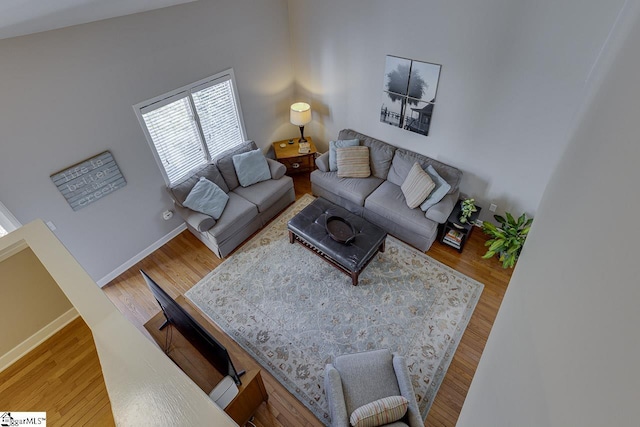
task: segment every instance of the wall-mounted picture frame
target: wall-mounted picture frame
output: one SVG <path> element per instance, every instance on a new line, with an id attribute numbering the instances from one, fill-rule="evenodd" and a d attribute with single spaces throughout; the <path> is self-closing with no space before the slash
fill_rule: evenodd
<path id="1" fill-rule="evenodd" d="M 387 54 L 385 65 L 380 121 L 384 123 L 424 135 L 428 135 L 435 104 L 441 68 L 441 65 L 427 62 L 408 59 Z"/>

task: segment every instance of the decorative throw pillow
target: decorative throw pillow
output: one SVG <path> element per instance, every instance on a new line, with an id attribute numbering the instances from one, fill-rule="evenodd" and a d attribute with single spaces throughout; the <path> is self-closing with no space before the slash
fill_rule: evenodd
<path id="1" fill-rule="evenodd" d="M 338 171 L 337 160 L 337 149 L 346 147 L 355 146 L 359 145 L 359 139 L 353 139 L 351 140 L 344 140 L 330 141 L 329 146 L 329 171 Z"/>
<path id="2" fill-rule="evenodd" d="M 439 175 L 431 165 L 428 165 L 425 171 L 430 176 L 432 180 L 435 184 L 435 188 L 424 201 L 420 206 L 421 210 L 426 211 L 431 207 L 441 201 L 451 188 L 451 185 L 448 183 L 441 177 Z"/>
<path id="3" fill-rule="evenodd" d="M 350 417 L 350 424 L 355 427 L 375 427 L 395 422 L 403 418 L 407 411 L 408 405 L 408 400 L 402 396 L 389 396 L 362 406 L 354 410 Z"/>
<path id="4" fill-rule="evenodd" d="M 271 175 L 268 163 L 261 150 L 257 149 L 245 153 L 234 155 L 232 158 L 233 162 L 239 182 L 242 187 L 247 187 L 253 184 L 270 179 L 271 179 Z"/>
<path id="5" fill-rule="evenodd" d="M 195 211 L 203 213 L 212 217 L 216 220 L 219 219 L 229 199 L 229 197 L 222 189 L 212 182 L 202 176 L 195 185 L 183 203 L 184 206 Z"/>
<path id="6" fill-rule="evenodd" d="M 434 189 L 436 185 L 431 178 L 422 168 L 418 162 L 415 162 L 401 186 L 401 189 L 405 197 L 408 207 L 412 209 L 420 206 Z"/>
<path id="7" fill-rule="evenodd" d="M 365 146 L 351 146 L 353 147 L 337 148 L 337 163 L 338 167 L 337 172 L 337 176 L 341 178 L 365 178 L 370 176 L 369 153 L 369 148 Z"/>

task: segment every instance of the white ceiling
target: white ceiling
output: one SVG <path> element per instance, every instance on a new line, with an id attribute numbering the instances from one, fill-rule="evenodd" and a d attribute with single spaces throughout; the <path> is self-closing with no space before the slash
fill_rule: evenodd
<path id="1" fill-rule="evenodd" d="M 35 33 L 109 18 L 157 9 L 178 4 L 190 2 L 195 0 L 0 0 L 0 39 Z"/>

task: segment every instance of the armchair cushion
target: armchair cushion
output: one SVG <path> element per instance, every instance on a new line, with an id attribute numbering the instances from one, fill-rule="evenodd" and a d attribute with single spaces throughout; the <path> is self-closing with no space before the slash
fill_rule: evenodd
<path id="1" fill-rule="evenodd" d="M 195 211 L 203 213 L 210 216 L 216 220 L 220 218 L 229 199 L 229 197 L 222 189 L 212 182 L 203 177 L 201 177 L 184 201 L 183 206 Z"/>
<path id="2" fill-rule="evenodd" d="M 342 382 L 347 412 L 349 414 L 359 407 L 384 397 L 400 395 L 392 360 L 392 354 L 386 349 L 340 356 L 335 359 L 334 365 L 340 374 Z"/>
<path id="3" fill-rule="evenodd" d="M 350 422 L 353 427 L 376 427 L 388 424 L 402 419 L 406 415 L 408 404 L 408 400 L 402 396 L 389 396 L 359 407 L 350 415 Z"/>
<path id="4" fill-rule="evenodd" d="M 260 149 L 256 149 L 248 152 L 237 154 L 232 157 L 233 163 L 239 183 L 242 187 L 248 187 L 256 183 L 270 179 L 271 179 L 271 172 L 267 161 Z"/>

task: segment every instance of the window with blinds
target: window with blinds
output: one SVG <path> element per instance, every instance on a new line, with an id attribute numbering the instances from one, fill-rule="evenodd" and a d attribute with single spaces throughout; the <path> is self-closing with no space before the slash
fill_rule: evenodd
<path id="1" fill-rule="evenodd" d="M 136 113 L 158 163 L 168 184 L 177 182 L 186 175 L 188 171 L 209 161 L 218 154 L 245 141 L 245 135 L 240 108 L 235 89 L 233 70 L 227 71 L 134 106 Z"/>

